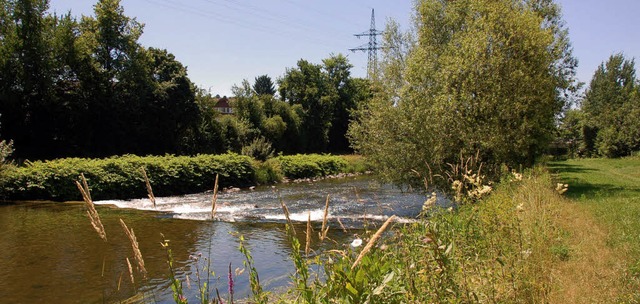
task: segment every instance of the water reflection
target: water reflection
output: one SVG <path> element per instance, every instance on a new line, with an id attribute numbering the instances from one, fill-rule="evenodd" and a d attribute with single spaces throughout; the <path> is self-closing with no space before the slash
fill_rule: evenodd
<path id="1" fill-rule="evenodd" d="M 213 273 L 208 276 L 211 286 L 226 295 L 229 262 L 233 269 L 242 267 L 244 258 L 238 250 L 238 235 L 244 235 L 265 289 L 271 290 L 287 286 L 294 269 L 289 257 L 291 246 L 286 237 L 284 223 L 280 217 L 279 200 L 284 199 L 294 212 L 303 220 L 314 210 L 322 210 L 327 192 L 332 196 L 331 204 L 330 237 L 336 242 L 313 243 L 312 247 L 317 253 L 331 246 L 346 246 L 362 224 L 362 215 L 367 214 L 367 221 L 381 220 L 392 214 L 398 214 L 408 219 L 417 214 L 424 199 L 420 194 L 404 194 L 392 189 L 366 187 L 370 180 L 354 180 L 355 184 L 332 182 L 322 184 L 279 187 L 279 192 L 274 192 L 269 188 L 251 192 L 222 196 L 222 200 L 237 205 L 252 204 L 252 208 L 228 214 L 237 221 L 184 220 L 192 215 L 195 220 L 206 212 L 190 212 L 210 203 L 210 194 L 195 194 L 190 196 L 173 198 L 158 198 L 168 206 L 181 206 L 182 213 L 175 210 L 146 210 L 134 207 L 135 201 L 119 201 L 97 206 L 109 241 L 102 241 L 90 225 L 83 204 L 76 203 L 27 202 L 0 206 L 0 247 L 4 254 L 0 261 L 0 293 L 3 303 L 112 303 L 122 301 L 172 303 L 166 252 L 160 244 L 164 239 L 168 240 L 174 256 L 176 271 L 190 302 L 196 302 L 198 292 L 196 270 L 200 271 L 202 281 L 207 279 L 207 270 L 203 268 L 210 265 Z M 150 277 L 145 282 L 137 273 L 135 285 L 131 283 L 126 262 L 127 257 L 133 262 L 133 254 L 129 241 L 119 223 L 121 217 L 135 233 Z M 236 294 L 238 298 L 249 296 L 248 272 L 236 277 Z M 301 221 L 296 229 L 300 242 L 304 244 L 305 224 Z M 348 231 L 343 231 L 336 218 L 341 218 Z M 314 231 L 320 231 L 321 222 L 314 222 Z M 115 208 L 119 204 L 130 204 L 124 208 Z M 190 279 L 190 289 L 185 282 L 188 275 Z M 353 187 L 360 187 L 357 196 Z"/>

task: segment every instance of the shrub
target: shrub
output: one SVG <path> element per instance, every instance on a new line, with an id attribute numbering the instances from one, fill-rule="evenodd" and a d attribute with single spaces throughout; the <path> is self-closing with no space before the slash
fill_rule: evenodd
<path id="1" fill-rule="evenodd" d="M 154 188 L 155 194 L 159 196 L 184 194 L 205 191 L 213 188 L 216 173 L 220 175 L 220 187 L 247 186 L 255 182 L 255 170 L 250 157 L 234 154 L 222 155 L 198 155 L 193 157 L 168 155 L 143 157 L 132 155 L 119 156 L 103 159 L 93 159 L 71 158 L 48 161 L 29 162 L 24 166 L 11 171 L 6 175 L 6 179 L 2 182 L 0 196 L 6 199 L 46 199 L 60 201 L 80 199 L 80 195 L 73 182 L 81 173 L 85 174 L 94 199 L 126 199 L 146 196 L 146 190 L 140 169 L 144 167 Z"/>
<path id="2" fill-rule="evenodd" d="M 306 155 L 296 154 L 298 155 L 282 156 L 278 157 L 277 159 L 280 163 L 284 175 L 289 178 L 307 178 L 325 176 L 345 172 L 348 166 L 347 161 L 343 158 L 339 156 L 311 154 Z"/>
<path id="3" fill-rule="evenodd" d="M 273 150 L 271 142 L 270 142 L 263 137 L 260 137 L 253 140 L 250 145 L 242 147 L 242 155 L 249 156 L 257 160 L 261 161 L 265 161 L 273 156 Z"/>

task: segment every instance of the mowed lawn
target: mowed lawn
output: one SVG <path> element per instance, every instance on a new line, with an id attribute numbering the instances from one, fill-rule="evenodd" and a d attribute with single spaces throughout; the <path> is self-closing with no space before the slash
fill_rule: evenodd
<path id="1" fill-rule="evenodd" d="M 609 289 L 611 302 L 640 303 L 640 156 L 620 159 L 581 159 L 553 162 L 549 163 L 549 168 L 555 175 L 555 180 L 570 185 L 566 195 L 572 202 L 566 207 L 568 220 L 566 226 L 568 242 L 573 245 L 575 260 L 583 259 L 581 264 L 575 261 L 576 265 L 567 265 L 568 268 L 575 268 L 574 280 L 586 280 L 587 285 L 601 284 L 601 287 Z M 585 278 L 581 277 L 589 267 L 593 267 L 593 278 Z M 598 282 L 609 280 L 610 282 Z"/>

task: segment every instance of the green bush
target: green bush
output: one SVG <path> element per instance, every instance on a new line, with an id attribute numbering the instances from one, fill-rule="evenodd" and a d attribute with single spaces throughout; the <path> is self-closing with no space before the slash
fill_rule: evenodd
<path id="1" fill-rule="evenodd" d="M 277 160 L 273 159 L 268 160 L 264 162 L 255 161 L 254 165 L 255 169 L 255 179 L 256 183 L 261 184 L 266 184 L 270 183 L 279 182 L 283 180 L 283 174 L 281 169 L 280 164 Z"/>
<path id="2" fill-rule="evenodd" d="M 156 196 L 177 195 L 205 191 L 213 188 L 216 174 L 220 174 L 220 187 L 237 186 L 247 186 L 255 183 L 255 170 L 250 157 L 233 154 L 223 155 L 198 155 L 193 157 L 181 156 L 151 156 L 143 157 L 132 155 L 119 156 L 103 159 L 92 159 L 72 158 L 30 163 L 7 173 L 0 189 L 0 197 L 7 199 L 46 199 L 60 201 L 81 199 L 80 194 L 74 183 L 80 174 L 85 174 L 94 199 L 124 199 L 147 196 L 141 171 L 145 167 Z"/>
<path id="3" fill-rule="evenodd" d="M 141 168 L 145 169 L 156 196 L 176 195 L 200 192 L 213 189 L 216 174 L 220 174 L 220 187 L 244 187 L 256 184 L 266 184 L 280 181 L 284 178 L 310 178 L 348 172 L 364 168 L 362 158 L 357 156 L 305 155 L 282 156 L 261 162 L 246 156 L 229 153 L 220 155 L 175 156 L 171 155 L 142 157 L 133 155 L 116 156 L 104 159 L 69 158 L 50 161 L 28 162 L 20 167 L 12 167 L 4 172 L 0 179 L 0 199 L 18 200 L 41 199 L 60 201 L 80 200 L 81 196 L 74 182 L 82 173 L 87 178 L 93 199 L 125 199 L 146 197 L 147 195 Z"/>
<path id="4" fill-rule="evenodd" d="M 273 156 L 273 151 L 272 144 L 268 140 L 263 137 L 260 137 L 253 140 L 249 145 L 242 148 L 242 155 L 246 155 L 261 161 L 265 161 Z"/>
<path id="5" fill-rule="evenodd" d="M 280 163 L 283 173 L 286 177 L 295 179 L 300 178 L 308 178 L 324 176 L 346 172 L 348 165 L 347 161 L 342 156 L 311 154 L 307 155 L 297 154 L 298 155 L 280 156 L 277 159 Z"/>

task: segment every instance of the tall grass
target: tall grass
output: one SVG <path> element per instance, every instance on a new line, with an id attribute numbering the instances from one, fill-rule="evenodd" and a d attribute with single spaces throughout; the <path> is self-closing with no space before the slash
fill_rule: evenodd
<path id="1" fill-rule="evenodd" d="M 487 302 L 510 303 L 547 303 L 553 286 L 552 270 L 564 258 L 556 252 L 565 245 L 557 221 L 558 209 L 566 200 L 554 190 L 549 174 L 542 170 L 536 170 L 524 178 L 507 178 L 487 197 L 481 198 L 474 204 L 463 204 L 456 210 L 435 208 L 429 212 L 429 217 L 412 224 L 392 225 L 393 217 L 389 218 L 377 231 L 365 232 L 366 246 L 327 251 L 311 261 L 296 253 L 301 247 L 293 245 L 292 257 L 298 273 L 288 302 L 300 303 L 430 303 Z M 303 275 L 309 263 L 323 264 L 325 280 L 311 280 Z"/>
<path id="2" fill-rule="evenodd" d="M 87 213 L 91 224 L 94 229 L 103 240 L 107 242 L 106 232 L 95 207 L 93 201 L 91 197 L 90 190 L 86 180 L 82 173 L 80 176 L 81 181 L 75 181 L 76 186 L 81 193 L 87 209 Z"/>

